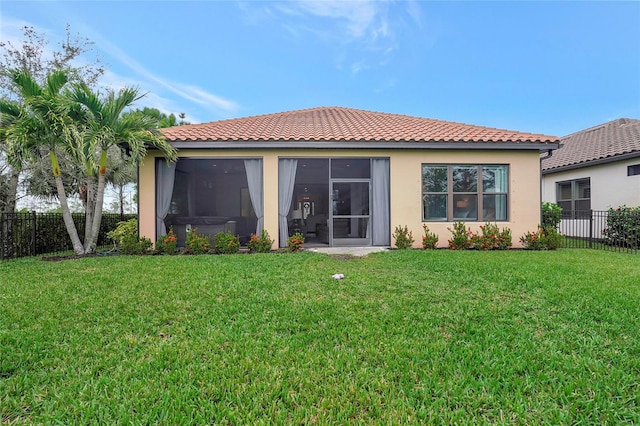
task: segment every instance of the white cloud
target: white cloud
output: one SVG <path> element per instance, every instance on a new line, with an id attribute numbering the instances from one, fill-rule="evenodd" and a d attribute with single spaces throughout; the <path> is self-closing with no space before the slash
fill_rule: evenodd
<path id="1" fill-rule="evenodd" d="M 420 6 L 416 1 L 400 2 L 389 0 L 309 0 L 281 2 L 262 7 L 253 7 L 248 3 L 243 3 L 241 9 L 254 19 L 253 23 L 275 23 L 283 28 L 293 36 L 300 39 L 310 35 L 334 51 L 336 68 L 340 70 L 347 69 L 353 74 L 388 63 L 393 52 L 399 48 L 398 35 L 406 26 L 422 28 L 422 20 Z"/>
<path id="2" fill-rule="evenodd" d="M 206 106 L 212 107 L 225 113 L 232 113 L 238 110 L 238 105 L 233 101 L 223 98 L 198 87 L 176 82 L 170 81 L 150 71 L 128 55 L 120 48 L 105 40 L 100 40 L 101 47 L 107 51 L 119 61 L 126 65 L 147 81 L 150 81 L 184 99 Z"/>
<path id="3" fill-rule="evenodd" d="M 286 23 L 287 27 L 316 28 L 313 32 L 329 34 L 333 38 L 337 37 L 346 42 L 350 42 L 369 38 L 374 39 L 392 36 L 388 30 L 387 13 L 387 2 L 383 1 L 360 0 L 356 1 L 330 0 L 311 0 L 297 2 L 277 3 L 270 12 L 273 17 L 275 12 L 286 18 L 291 17 L 296 21 Z M 318 18 L 322 21 L 310 25 L 309 20 L 305 20 L 304 18 Z"/>
<path id="4" fill-rule="evenodd" d="M 141 64 L 132 58 L 123 50 L 98 34 L 92 29 L 85 26 L 80 29 L 88 38 L 96 43 L 95 47 L 99 49 L 114 60 L 120 62 L 132 71 L 133 76 L 123 76 L 106 69 L 104 74 L 99 83 L 104 88 L 118 90 L 126 86 L 139 88 L 142 92 L 149 91 L 142 101 L 140 106 L 147 106 L 156 108 L 165 113 L 172 113 L 185 112 L 189 122 L 201 122 L 193 111 L 209 111 L 213 114 L 227 116 L 236 113 L 240 107 L 236 102 L 209 92 L 203 88 L 167 79 L 148 70 Z M 36 26 L 30 22 L 3 16 L 0 35 L 3 42 L 12 42 L 14 47 L 19 48 L 24 40 L 23 30 L 25 26 L 33 27 L 36 33 L 45 35 L 47 41 L 54 40 L 60 38 L 47 29 Z M 46 45 L 43 57 L 51 57 L 54 45 Z M 87 58 L 79 58 L 77 66 L 88 65 Z M 177 99 L 189 101 L 184 104 Z M 199 106 L 193 109 L 192 104 Z M 176 100 L 172 99 L 175 94 Z"/>
<path id="5" fill-rule="evenodd" d="M 156 87 L 149 87 L 149 90 L 153 90 L 157 92 L 168 91 L 181 98 L 197 104 L 217 114 L 229 115 L 237 112 L 239 106 L 236 102 L 211 93 L 199 87 L 169 80 L 150 71 L 127 54 L 117 46 L 106 40 L 100 39 L 98 42 L 102 49 L 118 61 L 125 65 L 137 74 L 144 81 L 144 85 L 138 82 L 137 86 L 147 88 L 150 84 Z M 116 75 L 111 75 L 111 85 L 115 86 L 117 83 Z M 192 116 L 190 121 L 196 121 Z M 123 84 L 121 87 L 130 84 Z M 160 99 L 160 95 L 155 95 Z M 122 78 L 122 80 L 131 80 Z"/>
<path id="6" fill-rule="evenodd" d="M 198 115 L 192 111 L 195 110 L 188 103 L 187 105 L 179 103 L 172 99 L 161 95 L 158 91 L 148 91 L 147 93 L 143 87 L 143 82 L 135 78 L 123 77 L 107 70 L 104 75 L 101 81 L 101 86 L 106 89 L 117 91 L 125 87 L 135 87 L 140 89 L 144 97 L 136 103 L 135 108 L 142 108 L 144 107 L 155 108 L 166 114 L 177 114 L 183 112 L 186 114 L 186 121 L 193 123 L 203 122 Z"/>
<path id="7" fill-rule="evenodd" d="M 344 29 L 349 36 L 355 39 L 367 36 L 368 34 L 375 33 L 375 27 L 380 25 L 376 23 L 376 18 L 385 21 L 384 13 L 386 6 L 384 2 L 376 1 L 353 1 L 331 0 L 317 0 L 292 3 L 304 14 L 308 14 L 337 21 Z"/>

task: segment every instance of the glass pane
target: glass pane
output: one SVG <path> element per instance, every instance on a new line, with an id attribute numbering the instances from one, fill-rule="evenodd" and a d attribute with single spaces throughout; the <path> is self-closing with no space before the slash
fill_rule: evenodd
<path id="1" fill-rule="evenodd" d="M 423 196 L 423 219 L 427 221 L 430 220 L 436 220 L 447 221 L 447 195 L 444 194 L 440 195 L 429 194 Z"/>
<path id="2" fill-rule="evenodd" d="M 571 218 L 572 214 L 572 202 L 570 201 L 558 201 L 557 203 L 562 209 L 562 217 L 565 218 Z"/>
<path id="3" fill-rule="evenodd" d="M 477 220 L 478 216 L 477 207 L 477 195 L 465 194 L 453 194 L 453 219 L 456 220 L 462 219 L 473 220 Z"/>
<path id="4" fill-rule="evenodd" d="M 423 166 L 422 170 L 423 172 L 422 178 L 423 180 L 423 192 L 442 192 L 446 193 L 448 190 L 448 184 L 447 167 L 431 166 Z"/>
<path id="5" fill-rule="evenodd" d="M 341 218 L 337 219 L 334 219 L 333 234 L 333 238 L 367 238 L 368 234 L 368 230 L 369 218 Z"/>
<path id="6" fill-rule="evenodd" d="M 483 195 L 483 221 L 507 221 L 507 196 L 503 194 L 497 195 Z"/>
<path id="7" fill-rule="evenodd" d="M 581 180 L 575 182 L 576 194 L 576 198 L 581 199 L 586 199 L 590 198 L 590 180 Z"/>
<path id="8" fill-rule="evenodd" d="M 565 182 L 561 183 L 558 183 L 557 190 L 557 197 L 558 201 L 563 200 L 570 200 L 572 199 L 571 192 L 571 182 Z"/>
<path id="9" fill-rule="evenodd" d="M 346 159 L 331 159 L 331 178 L 370 178 L 370 159 L 368 158 L 363 159 L 353 158 Z"/>
<path id="10" fill-rule="evenodd" d="M 475 166 L 453 166 L 453 192 L 477 192 L 477 176 L 478 168 Z"/>
<path id="11" fill-rule="evenodd" d="M 213 236 L 222 231 L 229 231 L 240 237 L 241 243 L 245 243 L 256 228 L 257 220 L 254 208 L 246 194 L 249 188 L 244 159 L 186 159 L 182 158 L 176 163 L 174 189 L 169 212 L 165 220 L 167 228 L 172 227 L 177 236 L 179 246 L 183 246 L 186 238 L 186 230 L 196 228 L 200 234 Z"/>
<path id="12" fill-rule="evenodd" d="M 341 182 L 333 184 L 333 215 L 369 215 L 369 182 Z"/>
<path id="13" fill-rule="evenodd" d="M 507 166 L 482 166 L 483 192 L 491 193 L 500 192 L 507 192 L 508 181 L 507 176 Z"/>
<path id="14" fill-rule="evenodd" d="M 588 199 L 586 200 L 579 200 L 575 201 L 575 209 L 576 211 L 585 212 L 589 213 L 591 207 L 590 200 Z"/>

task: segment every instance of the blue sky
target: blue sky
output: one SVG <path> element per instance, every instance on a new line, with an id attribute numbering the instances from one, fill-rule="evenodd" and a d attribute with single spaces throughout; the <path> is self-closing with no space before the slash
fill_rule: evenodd
<path id="1" fill-rule="evenodd" d="M 56 45 L 62 40 L 67 22 L 73 31 L 94 40 L 96 53 L 109 69 L 102 83 L 110 87 L 135 86 L 149 93 L 139 105 L 156 107 L 165 112 L 186 112 L 188 120 L 195 123 L 322 106 L 339 106 L 402 114 L 561 136 L 620 117 L 640 118 L 640 2 L 528 2 L 316 1 L 292 2 L 242 1 L 109 1 L 39 2 L 3 0 L 0 4 L 0 38 L 19 42 L 23 25 L 32 25 Z"/>

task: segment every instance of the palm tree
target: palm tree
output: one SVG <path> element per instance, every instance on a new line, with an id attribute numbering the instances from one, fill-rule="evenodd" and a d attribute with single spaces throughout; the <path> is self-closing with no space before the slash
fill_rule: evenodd
<path id="1" fill-rule="evenodd" d="M 143 96 L 137 89 L 123 88 L 117 93 L 109 91 L 103 100 L 85 84 L 74 84 L 68 95 L 70 100 L 80 105 L 78 120 L 83 126 L 83 141 L 82 158 L 87 159 L 90 166 L 87 170 L 87 215 L 84 250 L 89 253 L 95 250 L 102 214 L 108 164 L 108 151 L 115 146 L 127 152 L 131 161 L 136 162 L 145 156 L 147 148 L 159 150 L 167 160 L 174 161 L 177 157 L 176 151 L 164 138 L 160 132 L 157 120 L 142 114 L 122 114 Z M 93 177 L 97 168 L 97 184 Z M 91 205 L 89 200 L 95 200 L 95 204 Z"/>
<path id="2" fill-rule="evenodd" d="M 22 170 L 22 164 L 6 154 L 8 152 L 9 142 L 7 138 L 7 132 L 10 127 L 18 118 L 20 114 L 20 106 L 18 102 L 7 98 L 2 98 L 0 101 L 0 166 L 6 166 L 10 172 L 6 174 L 7 179 L 6 186 L 0 185 L 0 213 L 5 212 L 12 212 L 15 210 L 16 196 L 16 190 L 18 183 L 20 173 Z M 2 189 L 6 189 L 6 193 L 3 193 Z M 1 178 L 6 175 L 0 174 Z"/>
<path id="3" fill-rule="evenodd" d="M 14 70 L 9 73 L 12 83 L 23 99 L 18 118 L 8 126 L 4 134 L 9 144 L 8 156 L 16 162 L 35 158 L 43 151 L 49 155 L 64 222 L 72 242 L 73 248 L 76 254 L 83 254 L 84 250 L 70 212 L 56 152 L 60 150 L 73 151 L 79 136 L 74 122 L 71 118 L 70 112 L 73 106 L 61 92 L 68 81 L 67 73 L 59 70 L 55 70 L 48 74 L 44 85 L 39 85 L 28 71 L 20 70 Z"/>
<path id="4" fill-rule="evenodd" d="M 56 70 L 48 74 L 46 85 L 40 86 L 28 72 L 18 70 L 11 72 L 12 81 L 23 100 L 18 118 L 1 133 L 9 141 L 10 155 L 19 160 L 33 158 L 43 152 L 49 154 L 58 197 L 66 227 L 77 256 L 95 252 L 101 219 L 108 163 L 107 152 L 114 147 L 130 153 L 130 161 L 135 162 L 142 158 L 148 148 L 158 149 L 168 161 L 176 161 L 176 152 L 159 132 L 157 121 L 139 114 L 123 115 L 123 111 L 143 96 L 136 89 L 126 88 L 116 93 L 110 91 L 104 99 L 83 84 L 73 84 L 69 90 L 62 91 L 69 80 L 65 72 Z M 83 172 L 87 195 L 84 244 L 80 239 L 70 212 L 57 154 L 63 150 Z"/>

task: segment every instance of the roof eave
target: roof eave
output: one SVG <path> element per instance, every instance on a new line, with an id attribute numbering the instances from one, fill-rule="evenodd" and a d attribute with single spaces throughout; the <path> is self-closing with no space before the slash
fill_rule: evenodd
<path id="1" fill-rule="evenodd" d="M 177 149 L 461 149 L 484 150 L 500 150 L 507 149 L 544 151 L 559 148 L 559 142 L 534 142 L 530 141 L 522 142 L 509 141 L 505 142 L 462 142 L 450 141 L 446 142 L 436 141 L 416 141 L 410 142 L 404 141 L 400 142 L 390 141 L 272 141 L 252 141 L 248 140 L 238 141 L 169 141 L 172 146 Z"/>
<path id="2" fill-rule="evenodd" d="M 549 169 L 542 169 L 542 175 L 546 175 L 556 173 L 589 167 L 621 161 L 628 160 L 626 159 L 640 158 L 640 151 L 633 151 L 628 153 L 606 157 L 598 159 L 581 162 L 553 168 Z"/>

